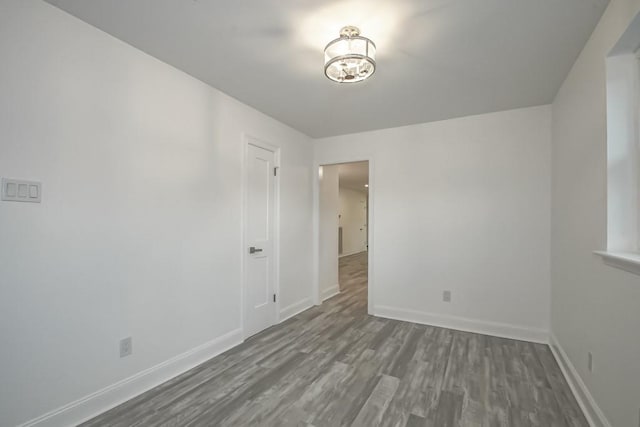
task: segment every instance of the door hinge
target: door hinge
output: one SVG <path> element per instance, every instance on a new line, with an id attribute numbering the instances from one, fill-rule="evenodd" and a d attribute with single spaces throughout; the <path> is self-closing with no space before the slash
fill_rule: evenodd
<path id="1" fill-rule="evenodd" d="M 274 167 L 274 176 L 277 176 L 277 173 L 278 167 Z"/>
<path id="2" fill-rule="evenodd" d="M 276 294 L 273 294 L 273 302 L 276 302 Z"/>

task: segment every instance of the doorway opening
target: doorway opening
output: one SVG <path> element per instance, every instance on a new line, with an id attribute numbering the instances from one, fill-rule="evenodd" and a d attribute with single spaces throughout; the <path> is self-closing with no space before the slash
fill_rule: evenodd
<path id="1" fill-rule="evenodd" d="M 317 200 L 318 212 L 318 304 L 333 298 L 346 302 L 351 309 L 361 309 L 369 313 L 370 301 L 369 278 L 370 260 L 370 165 L 368 160 L 363 161 L 318 165 L 318 196 Z"/>

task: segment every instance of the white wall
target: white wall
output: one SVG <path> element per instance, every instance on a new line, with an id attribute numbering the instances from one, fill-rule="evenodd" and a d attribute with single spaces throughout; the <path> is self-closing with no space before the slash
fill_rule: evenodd
<path id="1" fill-rule="evenodd" d="M 552 283 L 552 329 L 558 341 L 612 426 L 638 426 L 640 400 L 640 278 L 636 275 L 606 266 L 592 251 L 605 249 L 607 245 L 607 188 L 605 68 L 605 57 L 640 8 L 640 0 L 612 0 L 601 20 L 561 88 L 553 104 Z M 594 372 L 587 371 L 587 354 L 590 350 L 594 355 Z"/>
<path id="2" fill-rule="evenodd" d="M 281 308 L 309 306 L 312 277 L 311 171 L 312 149 L 309 138 L 43 2 L 35 0 L 3 0 L 0 4 L 0 176 L 43 181 L 42 204 L 0 203 L 0 425 L 14 425 L 64 405 L 220 337 L 231 337 L 227 344 L 237 342 L 241 325 L 241 191 L 243 131 L 281 147 L 281 200 Z M 118 340 L 132 335 L 134 355 L 119 359 Z"/>
<path id="3" fill-rule="evenodd" d="M 321 166 L 322 172 L 319 183 L 319 276 L 320 296 L 322 300 L 327 298 L 339 291 L 338 250 L 338 235 L 339 189 L 339 165 Z"/>
<path id="4" fill-rule="evenodd" d="M 549 327 L 550 131 L 550 106 L 542 106 L 412 126 L 328 138 L 315 141 L 315 159 L 319 164 L 370 158 L 373 177 L 370 188 L 372 215 L 370 226 L 373 236 L 374 313 L 381 315 L 523 338 L 544 340 Z M 452 303 L 442 303 L 442 290 L 452 290 Z"/>
<path id="5" fill-rule="evenodd" d="M 340 204 L 339 209 L 339 224 L 342 228 L 343 238 L 342 256 L 358 253 L 367 250 L 366 234 L 367 212 L 366 208 L 367 198 L 367 194 L 363 192 L 343 187 L 339 187 L 339 200 Z"/>

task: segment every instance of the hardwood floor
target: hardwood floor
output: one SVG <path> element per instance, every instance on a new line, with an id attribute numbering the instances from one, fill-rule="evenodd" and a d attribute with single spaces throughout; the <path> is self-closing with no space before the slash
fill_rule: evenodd
<path id="1" fill-rule="evenodd" d="M 366 315 L 367 254 L 357 254 L 340 260 L 341 294 L 251 338 L 239 346 L 87 422 L 87 426 L 357 426 L 428 426 L 432 427 L 471 426 L 588 426 L 548 346 L 379 318 Z"/>

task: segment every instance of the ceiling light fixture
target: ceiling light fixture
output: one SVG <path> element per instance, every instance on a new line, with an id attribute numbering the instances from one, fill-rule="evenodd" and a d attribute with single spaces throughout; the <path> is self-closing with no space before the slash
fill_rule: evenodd
<path id="1" fill-rule="evenodd" d="M 351 26 L 341 28 L 340 37 L 330 42 L 325 48 L 325 74 L 330 80 L 341 83 L 349 83 L 362 81 L 369 77 L 375 72 L 376 64 L 375 60 L 376 46 L 370 39 L 360 36 L 360 31 L 357 27 Z"/>

